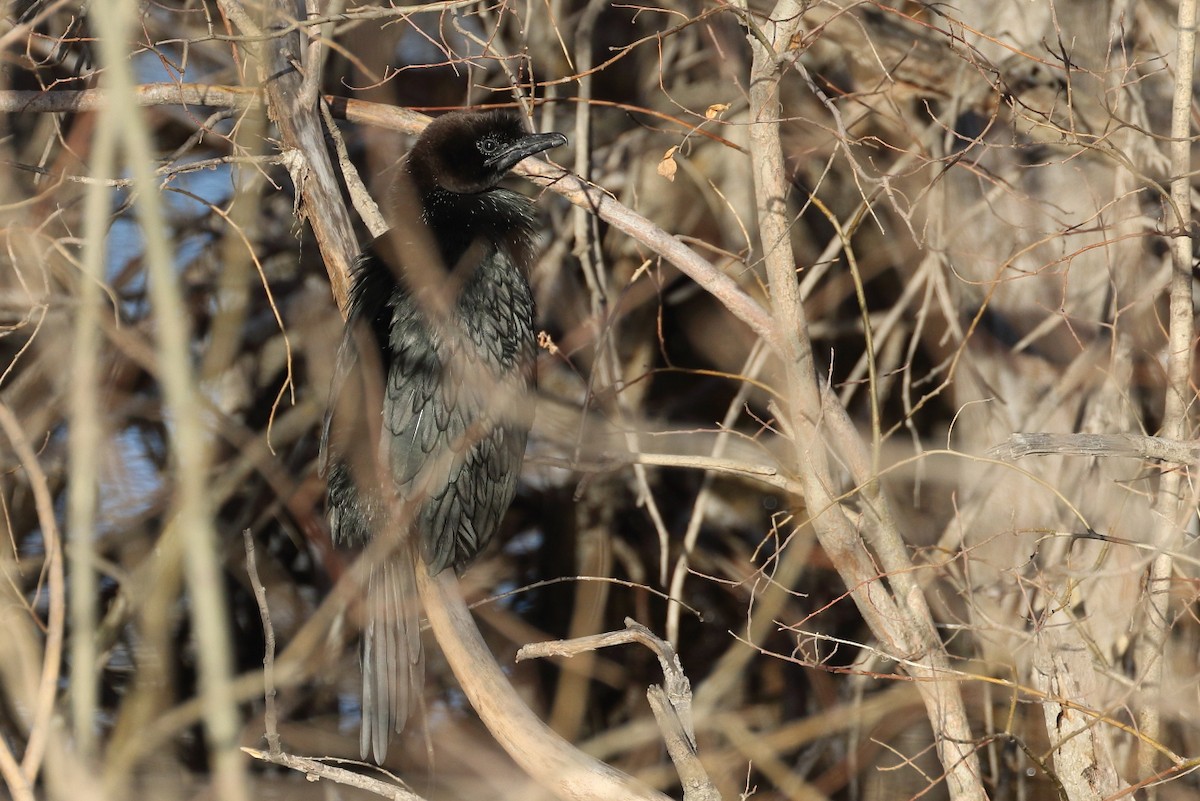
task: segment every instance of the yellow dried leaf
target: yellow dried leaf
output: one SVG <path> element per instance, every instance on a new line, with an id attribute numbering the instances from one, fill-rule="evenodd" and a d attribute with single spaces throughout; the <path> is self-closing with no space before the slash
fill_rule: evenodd
<path id="1" fill-rule="evenodd" d="M 677 146 L 672 146 L 664 155 L 657 167 L 657 173 L 668 180 L 673 182 L 678 166 L 673 157 L 678 148 Z"/>
<path id="2" fill-rule="evenodd" d="M 720 117 L 725 111 L 729 109 L 730 105 L 727 103 L 711 104 L 705 111 L 705 118 L 711 120 Z"/>

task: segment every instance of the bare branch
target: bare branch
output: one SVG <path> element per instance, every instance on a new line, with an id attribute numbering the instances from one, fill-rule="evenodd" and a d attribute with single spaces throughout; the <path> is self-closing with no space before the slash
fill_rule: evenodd
<path id="1" fill-rule="evenodd" d="M 1192 381 L 1192 353 L 1196 335 L 1193 299 L 1192 184 L 1192 115 L 1197 8 L 1195 0 L 1180 0 L 1178 8 L 1174 90 L 1172 104 L 1170 155 L 1172 174 L 1166 228 L 1171 234 L 1170 245 L 1172 266 L 1167 351 L 1167 385 L 1163 413 L 1163 435 L 1170 440 L 1184 440 L 1193 435 L 1188 418 L 1195 396 Z M 1182 534 L 1185 517 L 1193 515 L 1193 503 L 1184 500 L 1189 489 L 1180 472 L 1173 469 L 1162 472 L 1155 505 L 1158 518 L 1152 537 L 1159 553 L 1153 560 L 1147 582 L 1147 624 L 1136 644 L 1136 657 L 1145 699 L 1138 708 L 1138 723 L 1151 739 L 1159 739 L 1166 640 L 1172 623 L 1169 609 L 1173 564 L 1170 553 Z M 1138 767 L 1143 776 L 1156 773 L 1155 752 L 1143 746 L 1138 751 Z M 1149 798 L 1153 801 L 1157 791 L 1151 787 Z"/>
<path id="2" fill-rule="evenodd" d="M 576 638 L 571 640 L 536 643 L 523 646 L 517 653 L 517 661 L 555 656 L 570 657 L 608 647 L 633 643 L 642 644 L 655 653 L 663 670 L 666 688 L 653 684 L 647 691 L 647 696 L 668 750 L 679 774 L 686 801 L 719 801 L 720 796 L 699 759 L 692 712 L 692 697 L 690 683 L 671 644 L 654 635 L 649 629 L 627 617 L 624 630 Z"/>
<path id="3" fill-rule="evenodd" d="M 378 780 L 366 775 L 334 766 L 316 759 L 296 756 L 282 752 L 276 753 L 249 748 L 241 748 L 243 752 L 255 759 L 304 773 L 308 780 L 313 781 L 323 779 L 347 786 L 357 788 L 394 801 L 425 801 L 422 797 L 403 787 Z"/>
<path id="4" fill-rule="evenodd" d="M 646 787 L 625 774 L 571 746 L 546 726 L 524 703 L 496 664 L 458 593 L 457 581 L 448 570 L 432 578 L 423 570 L 417 570 L 420 594 L 433 630 L 444 653 L 470 702 L 497 742 L 533 779 L 562 798 L 574 801 L 600 801 L 617 798 L 665 801 L 666 797 Z"/>
<path id="5" fill-rule="evenodd" d="M 1101 457 L 1122 457 L 1161 461 L 1181 465 L 1195 464 L 1200 458 L 1200 447 L 1190 443 L 1137 434 L 1066 434 L 1044 433 L 1015 433 L 1006 441 L 989 449 L 988 456 L 999 459 L 1014 460 L 1030 456 L 1056 454 Z"/>

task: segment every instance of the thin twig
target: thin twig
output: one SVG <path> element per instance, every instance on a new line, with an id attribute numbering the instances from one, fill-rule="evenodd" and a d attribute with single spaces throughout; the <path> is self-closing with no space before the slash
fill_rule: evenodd
<path id="1" fill-rule="evenodd" d="M 699 759 L 692 710 L 692 697 L 690 683 L 671 644 L 630 618 L 625 618 L 625 629 L 566 640 L 550 641 L 525 645 L 517 652 L 516 661 L 548 657 L 570 657 L 591 653 L 600 648 L 635 643 L 642 644 L 656 654 L 663 671 L 665 687 L 653 684 L 647 691 L 648 699 L 683 787 L 685 801 L 719 801 L 720 796 Z"/>
<path id="2" fill-rule="evenodd" d="M 243 534 L 246 557 L 246 567 L 261 618 L 265 640 L 263 681 L 264 687 L 264 720 L 265 734 L 270 754 L 274 757 L 282 752 L 280 738 L 278 731 L 278 713 L 276 701 L 275 672 L 275 634 L 266 597 L 266 590 L 262 583 L 257 570 L 254 541 L 250 529 L 244 529 Z"/>
<path id="3" fill-rule="evenodd" d="M 327 132 L 333 141 L 340 171 L 347 186 L 347 192 L 356 212 L 363 221 L 372 237 L 382 236 L 389 228 L 378 206 L 371 197 L 358 171 L 350 157 L 343 137 L 334 120 L 328 104 L 322 97 L 319 102 L 322 116 L 325 122 Z"/>
<path id="4" fill-rule="evenodd" d="M 26 472 L 34 498 L 48 560 L 48 582 L 49 608 L 45 649 L 37 693 L 33 701 L 29 735 L 21 765 L 24 780 L 30 787 L 35 784 L 46 753 L 62 659 L 65 616 L 65 594 L 61 539 L 57 526 L 53 501 L 46 476 L 16 416 L 7 405 L 0 403 L 0 424 Z"/>
<path id="5" fill-rule="evenodd" d="M 261 102 L 261 92 L 254 89 L 194 83 L 154 83 L 140 85 L 126 98 L 127 108 L 167 105 L 246 108 Z M 114 91 L 111 87 L 82 90 L 64 90 L 42 91 L 10 90 L 0 91 L 0 111 L 14 113 L 44 113 L 98 111 L 113 105 Z"/>
<path id="6" fill-rule="evenodd" d="M 673 600 L 682 600 L 684 583 L 689 572 L 689 559 L 694 549 L 704 521 L 716 472 L 711 470 L 705 470 L 703 480 L 695 499 L 683 539 L 682 548 L 674 566 L 669 587 L 669 597 Z M 728 406 L 709 458 L 716 460 L 722 459 L 730 439 L 730 434 L 754 387 L 751 381 L 743 381 Z M 742 367 L 741 373 L 755 379 L 766 364 L 765 349 L 759 339 L 751 349 Z M 679 643 L 679 624 L 682 605 L 678 603 L 670 603 L 667 608 L 666 627 L 667 640 L 675 645 Z M 644 454 L 636 454 L 639 459 Z"/>
<path id="7" fill-rule="evenodd" d="M 422 797 L 403 787 L 378 780 L 366 775 L 327 764 L 319 760 L 297 756 L 281 752 L 275 753 L 244 747 L 242 752 L 255 759 L 303 772 L 309 781 L 324 779 L 343 785 L 357 788 L 394 801 L 425 801 Z"/>

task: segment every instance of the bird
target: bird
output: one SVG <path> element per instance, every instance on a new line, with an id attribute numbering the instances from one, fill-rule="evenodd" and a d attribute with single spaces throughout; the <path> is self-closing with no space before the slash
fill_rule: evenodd
<path id="1" fill-rule="evenodd" d="M 515 495 L 529 430 L 536 349 L 534 300 L 528 277 L 538 232 L 536 209 L 529 198 L 497 185 L 522 159 L 568 143 L 563 133 L 530 133 L 515 110 L 495 109 L 450 112 L 434 119 L 423 131 L 402 163 L 394 190 L 398 212 L 392 228 L 362 251 L 354 266 L 345 327 L 336 360 L 318 459 L 327 481 L 327 515 L 334 545 L 361 549 L 374 560 L 366 567 L 360 649 L 362 688 L 360 755 L 382 765 L 393 732 L 401 732 L 423 689 L 424 669 L 415 581 L 419 561 L 431 576 L 451 567 L 461 571 L 491 541 Z M 367 548 L 382 537 L 383 547 Z"/>

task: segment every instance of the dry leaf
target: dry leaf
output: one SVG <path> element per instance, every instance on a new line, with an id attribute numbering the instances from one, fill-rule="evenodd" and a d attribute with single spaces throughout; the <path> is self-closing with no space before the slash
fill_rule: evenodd
<path id="1" fill-rule="evenodd" d="M 705 118 L 709 120 L 719 118 L 731 105 L 727 103 L 711 104 L 705 111 Z"/>
<path id="2" fill-rule="evenodd" d="M 664 155 L 657 167 L 658 174 L 670 181 L 674 181 L 678 166 L 673 157 L 678 148 L 677 146 L 672 146 Z"/>

